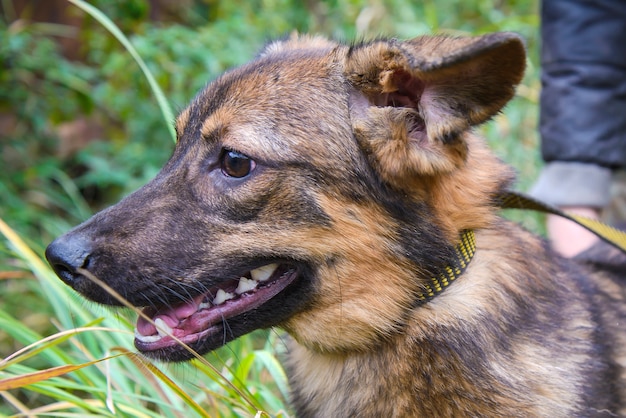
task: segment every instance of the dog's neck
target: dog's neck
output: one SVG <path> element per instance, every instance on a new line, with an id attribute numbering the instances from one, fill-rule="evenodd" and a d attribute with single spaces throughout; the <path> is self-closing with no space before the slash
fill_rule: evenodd
<path id="1" fill-rule="evenodd" d="M 461 235 L 460 240 L 455 249 L 456 256 L 449 264 L 444 267 L 436 274 L 431 277 L 430 282 L 424 285 L 424 291 L 418 294 L 416 300 L 418 305 L 427 302 L 441 293 L 455 280 L 462 275 L 473 258 L 476 248 L 475 234 L 473 230 L 464 230 Z"/>

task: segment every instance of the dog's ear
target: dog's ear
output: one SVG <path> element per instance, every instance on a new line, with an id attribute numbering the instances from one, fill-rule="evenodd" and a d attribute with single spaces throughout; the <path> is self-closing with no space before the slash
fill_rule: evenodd
<path id="1" fill-rule="evenodd" d="M 463 139 L 464 134 L 471 126 L 484 122 L 495 114 L 513 97 L 516 85 L 522 80 L 525 64 L 525 48 L 519 36 L 511 33 L 496 33 L 482 36 L 461 38 L 440 36 L 419 37 L 406 42 L 380 41 L 351 47 L 347 52 L 344 65 L 345 74 L 351 86 L 350 111 L 354 132 L 359 141 L 369 154 L 373 163 L 386 181 L 393 185 L 402 187 L 408 177 L 418 174 L 434 174 L 451 171 L 465 160 L 467 145 Z"/>

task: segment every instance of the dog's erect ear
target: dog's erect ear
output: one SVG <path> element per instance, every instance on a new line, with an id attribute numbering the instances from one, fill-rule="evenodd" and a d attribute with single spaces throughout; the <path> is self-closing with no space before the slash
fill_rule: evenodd
<path id="1" fill-rule="evenodd" d="M 396 186 L 402 186 L 408 175 L 449 172 L 463 162 L 466 154 L 466 147 L 462 134 L 472 126 L 484 122 L 495 114 L 513 97 L 516 85 L 522 80 L 525 64 L 525 48 L 519 36 L 511 33 L 496 33 L 477 37 L 424 36 L 407 41 L 380 41 L 351 47 L 346 56 L 344 66 L 345 75 L 352 86 L 350 109 L 355 134 L 386 181 Z"/>

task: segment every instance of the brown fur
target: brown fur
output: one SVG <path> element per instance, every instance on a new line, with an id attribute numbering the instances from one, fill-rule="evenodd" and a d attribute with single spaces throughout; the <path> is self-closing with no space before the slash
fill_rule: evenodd
<path id="1" fill-rule="evenodd" d="M 498 216 L 497 195 L 511 185 L 512 173 L 471 130 L 491 117 L 510 99 L 522 77 L 525 59 L 523 44 L 516 35 L 501 33 L 472 38 L 422 37 L 407 41 L 385 40 L 347 46 L 316 37 L 296 36 L 269 45 L 254 62 L 225 74 L 199 94 L 177 120 L 178 143 L 173 156 L 156 179 L 132 195 L 56 240 L 47 250 L 48 258 L 62 279 L 94 301 L 117 305 L 116 301 L 77 272 L 84 267 L 136 305 L 149 307 L 147 314 L 178 310 L 200 295 L 212 298 L 218 289 L 261 266 L 277 262 L 286 272 L 269 287 L 289 283 L 274 297 L 208 324 L 206 335 L 182 330 L 195 316 L 183 319 L 176 327 L 196 350 L 203 353 L 258 327 L 280 326 L 291 335 L 287 364 L 298 416 L 397 416 L 567 416 L 626 415 L 626 297 L 623 281 L 626 263 L 621 255 L 573 262 L 559 258 L 540 239 Z M 466 271 L 439 295 L 423 304 L 417 300 L 430 278 L 449 263 L 462 230 L 475 230 L 477 250 Z M 135 342 L 147 354 L 167 360 L 184 360 L 190 355 L 164 337 L 156 343 Z M 224 304 L 232 307 L 260 296 L 256 293 Z"/>

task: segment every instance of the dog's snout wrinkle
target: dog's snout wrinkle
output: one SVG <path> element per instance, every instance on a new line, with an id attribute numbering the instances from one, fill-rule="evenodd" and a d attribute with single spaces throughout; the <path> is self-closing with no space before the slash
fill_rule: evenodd
<path id="1" fill-rule="evenodd" d="M 78 268 L 88 268 L 90 261 L 90 246 L 87 240 L 83 237 L 66 234 L 53 241 L 46 249 L 45 254 L 46 258 L 59 278 L 69 285 L 75 287 L 82 276 L 77 271 Z"/>

